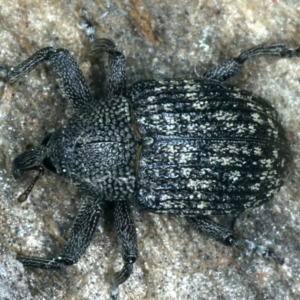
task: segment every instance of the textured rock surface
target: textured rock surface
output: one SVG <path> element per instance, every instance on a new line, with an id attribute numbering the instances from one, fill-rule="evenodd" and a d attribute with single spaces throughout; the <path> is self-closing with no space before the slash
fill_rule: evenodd
<path id="1" fill-rule="evenodd" d="M 210 66 L 237 55 L 243 50 L 262 43 L 285 42 L 292 48 L 300 44 L 300 9 L 298 1 L 258 1 L 226 0 L 188 1 L 176 0 L 165 3 L 157 0 L 111 1 L 67 1 L 65 5 L 57 1 L 9 1 L 3 0 L 0 5 L 0 63 L 4 65 L 15 65 L 39 49 L 46 46 L 63 47 L 71 51 L 83 71 L 90 87 L 103 88 L 102 74 L 99 81 L 95 80 L 95 73 L 103 74 L 103 68 L 92 67 L 88 57 L 85 36 L 77 26 L 80 19 L 80 9 L 86 8 L 95 22 L 98 36 L 112 39 L 127 58 L 127 75 L 129 84 L 141 78 L 164 77 L 195 77 L 194 66 L 200 74 Z M 278 110 L 291 141 L 294 152 L 294 162 L 285 185 L 273 201 L 257 209 L 245 213 L 238 219 L 236 230 L 259 243 L 270 245 L 286 259 L 282 267 L 245 254 L 238 253 L 200 235 L 187 226 L 183 220 L 148 214 L 138 211 L 134 213 L 138 234 L 140 255 L 131 278 L 121 288 L 121 299 L 300 299 L 300 224 L 299 220 L 300 202 L 300 120 L 300 59 L 290 59 L 261 58 L 248 63 L 237 78 L 230 81 L 268 99 Z M 68 231 L 80 205 L 80 198 L 72 187 L 60 179 L 48 173 L 39 182 L 27 201 L 21 205 L 15 198 L 25 189 L 35 174 L 29 174 L 18 181 L 12 179 L 10 169 L 13 158 L 26 149 L 40 144 L 44 136 L 66 122 L 66 102 L 61 95 L 55 75 L 48 66 L 42 65 L 15 86 L 9 86 L 0 81 L 0 230 L 1 234 L 0 255 L 0 299 L 108 299 L 109 285 L 109 274 L 121 267 L 120 249 L 115 236 L 109 227 L 100 222 L 91 246 L 78 264 L 60 272 L 24 269 L 14 258 L 17 252 L 44 256 L 58 253 L 68 236 Z"/>

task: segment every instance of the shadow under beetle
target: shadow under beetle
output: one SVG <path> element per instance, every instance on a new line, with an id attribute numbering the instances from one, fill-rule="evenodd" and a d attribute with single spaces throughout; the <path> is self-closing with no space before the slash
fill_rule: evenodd
<path id="1" fill-rule="evenodd" d="M 82 74 L 75 61 L 67 50 L 48 47 L 40 50 L 16 67 L 1 71 L 11 84 L 44 61 L 48 61 L 61 78 L 64 92 L 75 112 L 66 125 L 45 138 L 40 146 L 20 155 L 13 161 L 12 172 L 16 179 L 22 176 L 25 171 L 47 169 L 71 180 L 85 198 L 73 225 L 69 239 L 57 258 L 44 258 L 25 256 L 16 257 L 26 266 L 48 269 L 57 269 L 76 263 L 89 245 L 106 201 L 112 202 L 114 211 L 114 227 L 122 248 L 123 268 L 113 275 L 111 295 L 114 300 L 118 297 L 118 286 L 130 277 L 138 255 L 136 230 L 128 202 L 133 201 L 148 211 L 185 217 L 197 230 L 227 245 L 243 249 L 250 249 L 262 257 L 282 263 L 281 259 L 268 248 L 258 245 L 244 238 L 237 238 L 232 231 L 209 219 L 208 215 L 236 214 L 269 201 L 281 186 L 291 160 L 291 153 L 288 141 L 275 110 L 267 101 L 251 93 L 222 82 L 238 73 L 245 61 L 256 56 L 270 55 L 282 57 L 300 56 L 300 49 L 290 50 L 281 44 L 255 47 L 224 63 L 209 70 L 199 79 L 168 79 L 139 81 L 126 91 L 125 65 L 124 57 L 111 40 L 101 39 L 94 42 L 91 55 L 106 52 L 109 58 L 109 67 L 107 97 L 93 100 Z M 34 183 L 23 196 L 29 193 Z"/>

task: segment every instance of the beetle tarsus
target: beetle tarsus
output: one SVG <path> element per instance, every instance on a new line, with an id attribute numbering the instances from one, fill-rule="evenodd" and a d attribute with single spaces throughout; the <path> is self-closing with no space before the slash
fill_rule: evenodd
<path id="1" fill-rule="evenodd" d="M 224 63 L 217 66 L 213 67 L 203 74 L 203 77 L 220 81 L 224 81 L 234 76 L 238 73 L 245 62 L 257 56 L 276 56 L 284 58 L 285 57 L 293 57 L 300 56 L 300 48 L 293 50 L 288 49 L 284 44 L 270 44 L 272 45 L 261 46 L 257 46 L 243 52 L 237 57 L 226 61 Z"/>
<path id="2" fill-rule="evenodd" d="M 31 267 L 44 269 L 51 270 L 58 270 L 62 268 L 63 266 L 64 265 L 55 258 L 49 259 L 50 258 L 45 258 L 30 256 L 25 256 L 19 255 L 15 258 L 19 261 L 25 266 L 27 267 Z"/>

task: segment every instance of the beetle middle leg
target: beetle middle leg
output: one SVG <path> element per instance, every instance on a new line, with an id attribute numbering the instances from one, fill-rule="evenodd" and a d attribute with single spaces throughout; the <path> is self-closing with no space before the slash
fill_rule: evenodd
<path id="1" fill-rule="evenodd" d="M 285 57 L 300 57 L 300 47 L 294 50 L 288 49 L 285 45 L 281 44 L 273 44 L 265 46 L 258 46 L 245 51 L 241 53 L 238 57 L 228 60 L 222 64 L 218 66 L 213 67 L 203 74 L 203 77 L 220 81 L 224 81 L 236 75 L 246 61 L 253 58 L 257 56 L 276 56 L 284 58 Z"/>
<path id="2" fill-rule="evenodd" d="M 243 238 L 238 238 L 235 236 L 233 231 L 213 221 L 207 217 L 203 216 L 198 216 L 196 217 L 187 217 L 188 222 L 197 230 L 206 236 L 211 237 L 219 241 L 225 245 L 237 248 L 242 250 L 246 249 L 254 252 L 258 255 L 266 259 L 273 260 L 277 263 L 281 264 L 283 263 L 283 259 L 275 255 L 273 251 L 267 247 L 261 245 L 257 245 L 253 242 L 247 239 Z"/>

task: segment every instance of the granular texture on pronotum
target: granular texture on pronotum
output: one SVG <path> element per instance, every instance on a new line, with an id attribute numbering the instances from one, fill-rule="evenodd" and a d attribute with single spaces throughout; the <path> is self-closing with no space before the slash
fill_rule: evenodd
<path id="1" fill-rule="evenodd" d="M 78 66 L 67 50 L 49 47 L 40 50 L 16 67 L 0 70 L 9 83 L 13 83 L 44 61 L 48 61 L 61 79 L 64 92 L 75 112 L 65 125 L 46 137 L 39 146 L 20 155 L 13 161 L 12 174 L 17 179 L 30 170 L 40 170 L 31 187 L 21 196 L 20 201 L 24 201 L 35 182 L 45 168 L 72 181 L 82 194 L 83 202 L 73 225 L 68 241 L 57 257 L 47 258 L 24 256 L 16 257 L 26 266 L 48 269 L 60 269 L 65 266 L 75 264 L 85 251 L 91 240 L 99 219 L 104 212 L 108 201 L 114 208 L 114 227 L 122 248 L 123 268 L 112 276 L 111 299 L 118 298 L 119 285 L 129 278 L 138 255 L 136 230 L 129 203 L 134 202 L 150 212 L 184 217 L 196 230 L 232 247 L 252 250 L 262 257 L 282 263 L 282 259 L 266 247 L 258 245 L 242 237 L 236 237 L 232 231 L 211 220 L 209 215 L 227 215 L 240 213 L 269 201 L 279 190 L 287 173 L 291 158 L 289 143 L 276 111 L 267 101 L 252 93 L 224 83 L 226 79 L 235 75 L 246 61 L 254 57 L 266 55 L 285 57 L 300 56 L 300 50 L 289 50 L 282 43 L 256 47 L 242 53 L 237 57 L 209 70 L 198 79 L 179 79 L 143 80 L 126 89 L 125 59 L 114 43 L 106 38 L 94 41 L 91 56 L 103 52 L 108 53 L 109 66 L 107 96 L 100 99 L 93 99 Z"/>

